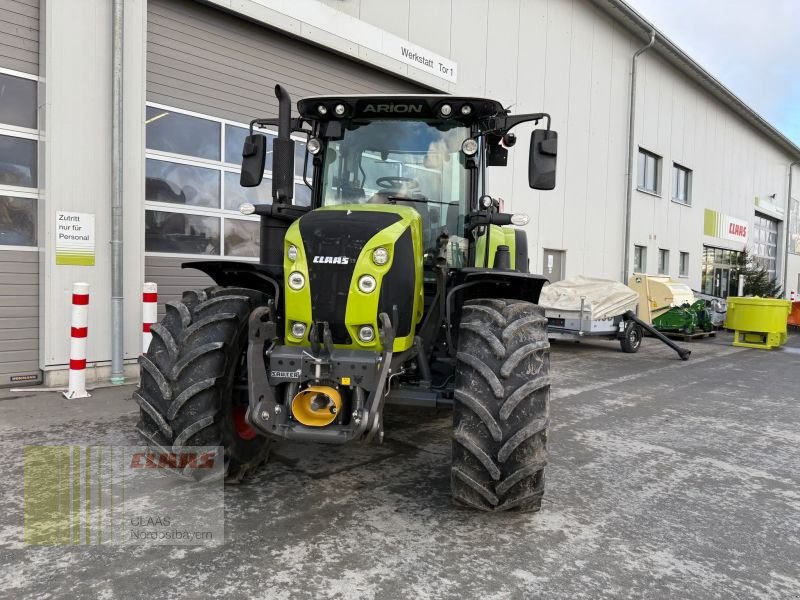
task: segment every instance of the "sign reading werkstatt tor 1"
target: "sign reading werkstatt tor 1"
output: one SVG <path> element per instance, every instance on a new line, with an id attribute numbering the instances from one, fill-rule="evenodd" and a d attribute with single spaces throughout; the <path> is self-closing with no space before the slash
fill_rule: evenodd
<path id="1" fill-rule="evenodd" d="M 56 211 L 56 265 L 95 266 L 95 214 Z"/>
<path id="2" fill-rule="evenodd" d="M 318 30 L 345 40 L 351 44 L 356 44 L 365 50 L 380 54 L 417 69 L 435 77 L 455 84 L 458 79 L 457 65 L 454 61 L 350 15 L 338 9 L 313 0 L 250 0 L 299 22 L 299 29 L 284 27 L 291 35 L 299 36 L 319 43 Z M 223 6 L 227 3 L 230 7 L 230 0 L 207 0 L 212 3 Z M 393 0 L 381 0 L 388 4 Z M 424 2 L 419 4 L 425 11 Z M 349 53 L 346 46 L 342 51 Z M 353 53 L 360 57 L 359 51 Z"/>

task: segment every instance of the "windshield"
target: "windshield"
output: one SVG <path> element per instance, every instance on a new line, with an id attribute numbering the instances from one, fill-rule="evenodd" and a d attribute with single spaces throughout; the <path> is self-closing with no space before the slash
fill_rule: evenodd
<path id="1" fill-rule="evenodd" d="M 440 234 L 446 232 L 448 236 L 463 236 L 464 218 L 466 211 L 468 171 L 464 167 L 461 145 L 470 134 L 469 129 L 458 124 L 407 120 L 388 120 L 365 123 L 352 123 L 347 126 L 343 139 L 331 141 L 326 151 L 323 174 L 322 205 L 361 203 L 394 203 L 413 207 L 422 216 L 425 251 L 433 249 Z"/>

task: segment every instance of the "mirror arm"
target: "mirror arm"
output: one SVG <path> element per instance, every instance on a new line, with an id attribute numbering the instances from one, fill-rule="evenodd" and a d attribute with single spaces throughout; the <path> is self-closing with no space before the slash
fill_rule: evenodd
<path id="1" fill-rule="evenodd" d="M 274 127 L 279 128 L 279 118 L 260 118 L 258 119 L 253 119 L 250 123 L 250 135 L 254 135 L 254 128 Z M 305 119 L 301 118 L 294 118 L 290 120 L 290 126 L 291 132 L 299 132 L 311 134 L 313 132 L 303 128 L 303 124 L 309 122 Z"/>
<path id="2" fill-rule="evenodd" d="M 551 116 L 547 113 L 531 113 L 527 114 L 499 117 L 498 120 L 498 127 L 497 129 L 505 133 L 517 125 L 524 122 L 537 121 L 544 119 L 546 120 L 546 129 L 550 131 L 551 121 Z"/>
<path id="3" fill-rule="evenodd" d="M 254 205 L 255 210 L 252 213 L 264 217 L 269 217 L 285 221 L 292 222 L 310 210 L 310 207 L 282 204 L 268 204 L 264 203 Z"/>

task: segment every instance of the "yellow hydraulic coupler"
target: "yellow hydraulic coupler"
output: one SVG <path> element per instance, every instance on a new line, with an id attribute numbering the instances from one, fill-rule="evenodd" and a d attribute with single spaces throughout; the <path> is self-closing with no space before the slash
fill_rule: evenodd
<path id="1" fill-rule="evenodd" d="M 312 427 L 325 427 L 334 421 L 342 408 L 342 402 L 340 394 L 335 388 L 328 386 L 311 386 L 299 392 L 292 400 L 291 405 L 292 414 L 297 421 L 304 425 Z"/>

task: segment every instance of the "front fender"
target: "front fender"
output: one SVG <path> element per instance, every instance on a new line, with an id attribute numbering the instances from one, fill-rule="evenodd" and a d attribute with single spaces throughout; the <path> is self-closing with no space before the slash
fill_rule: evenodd
<path id="1" fill-rule="evenodd" d="M 252 289 L 262 292 L 275 300 L 276 307 L 280 305 L 283 274 L 281 267 L 274 267 L 256 263 L 220 260 L 181 263 L 182 268 L 190 268 L 202 271 L 214 280 L 218 285 L 230 287 L 240 287 Z"/>
<path id="2" fill-rule="evenodd" d="M 542 275 L 512 271 L 505 271 L 477 268 L 465 268 L 457 272 L 453 286 L 448 292 L 446 302 L 446 329 L 449 349 L 452 354 L 455 350 L 451 334 L 452 329 L 457 329 L 461 316 L 461 308 L 466 301 L 479 298 L 491 298 L 523 300 L 537 305 L 541 290 L 548 279 Z"/>

